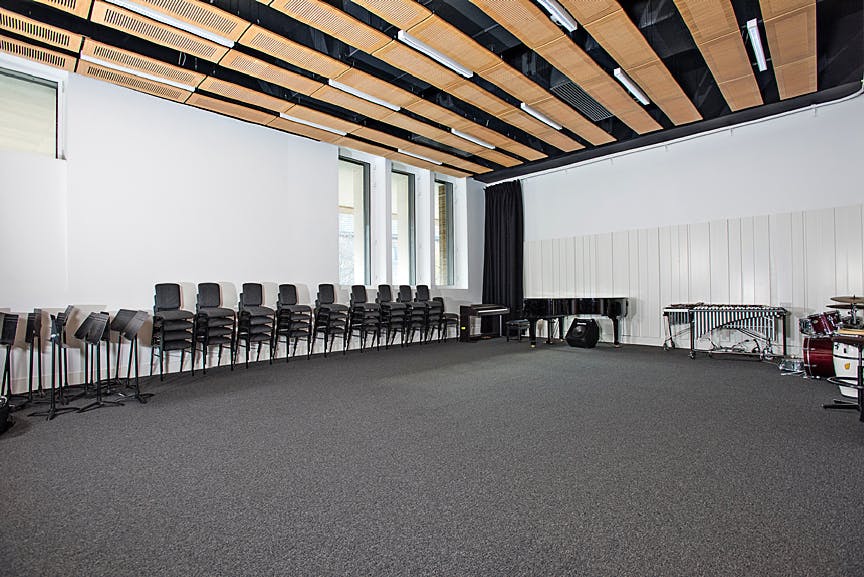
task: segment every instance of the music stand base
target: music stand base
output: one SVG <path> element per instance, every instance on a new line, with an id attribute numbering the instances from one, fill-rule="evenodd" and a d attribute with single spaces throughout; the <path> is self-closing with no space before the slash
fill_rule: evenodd
<path id="1" fill-rule="evenodd" d="M 46 417 L 46 420 L 51 420 L 57 416 L 64 413 L 73 412 L 78 412 L 78 407 L 53 407 L 46 411 L 39 411 L 27 414 L 30 417 Z"/>
<path id="2" fill-rule="evenodd" d="M 97 408 L 101 408 L 111 406 L 122 406 L 125 404 L 118 401 L 96 401 L 77 410 L 79 413 L 86 412 Z"/>
<path id="3" fill-rule="evenodd" d="M 823 409 L 848 410 L 853 410 L 858 411 L 859 407 L 857 402 L 848 401 L 839 399 L 834 399 L 833 403 L 827 404 L 823 404 Z"/>

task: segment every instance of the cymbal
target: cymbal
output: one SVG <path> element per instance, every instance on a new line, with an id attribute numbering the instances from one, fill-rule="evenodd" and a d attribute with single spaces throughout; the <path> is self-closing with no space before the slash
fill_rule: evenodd
<path id="1" fill-rule="evenodd" d="M 850 310 L 854 307 L 850 304 L 833 304 L 831 305 L 827 305 L 827 308 L 839 310 Z"/>
<path id="2" fill-rule="evenodd" d="M 864 304 L 864 297 L 857 297 L 859 296 L 841 296 L 831 297 L 832 301 L 843 303 L 853 304 L 857 305 Z"/>

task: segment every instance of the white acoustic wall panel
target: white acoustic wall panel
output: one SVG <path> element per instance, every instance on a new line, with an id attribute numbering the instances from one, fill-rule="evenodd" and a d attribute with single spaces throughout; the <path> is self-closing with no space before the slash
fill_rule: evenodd
<path id="1" fill-rule="evenodd" d="M 864 294 L 864 204 L 843 207 L 760 216 L 725 219 L 687 225 L 676 225 L 553 239 L 525 241 L 525 297 L 608 296 L 627 296 L 630 300 L 630 314 L 622 323 L 623 342 L 660 345 L 666 336 L 661 310 L 672 303 L 697 302 L 776 305 L 786 307 L 791 313 L 788 326 L 790 350 L 800 355 L 801 338 L 797 330 L 797 319 L 826 309 L 833 295 Z M 600 318 L 604 340 L 611 340 L 611 323 Z"/>

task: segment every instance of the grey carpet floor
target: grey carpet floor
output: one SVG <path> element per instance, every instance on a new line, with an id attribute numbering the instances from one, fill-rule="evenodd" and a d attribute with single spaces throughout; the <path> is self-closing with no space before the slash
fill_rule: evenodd
<path id="1" fill-rule="evenodd" d="M 473 344 L 447 343 L 243 368 L 147 382 L 152 402 L 61 416 L 51 422 L 23 417 L 0 441 L 0 574 L 16 576 L 152 576 L 495 575 L 664 576 L 864 576 L 864 426 L 853 412 L 826 412 L 819 407 L 837 394 L 827 383 L 786 376 L 767 363 L 700 358 L 692 362 L 685 353 L 632 346 L 590 350 L 489 341 Z"/>

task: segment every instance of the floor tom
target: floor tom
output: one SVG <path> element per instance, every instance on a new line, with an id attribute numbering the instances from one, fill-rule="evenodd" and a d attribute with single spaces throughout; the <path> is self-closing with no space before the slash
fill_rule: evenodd
<path id="1" fill-rule="evenodd" d="M 835 371 L 832 346 L 832 342 L 830 337 L 815 337 L 805 336 L 803 344 L 803 348 L 804 370 L 807 376 L 815 378 L 826 378 L 835 376 Z"/>

